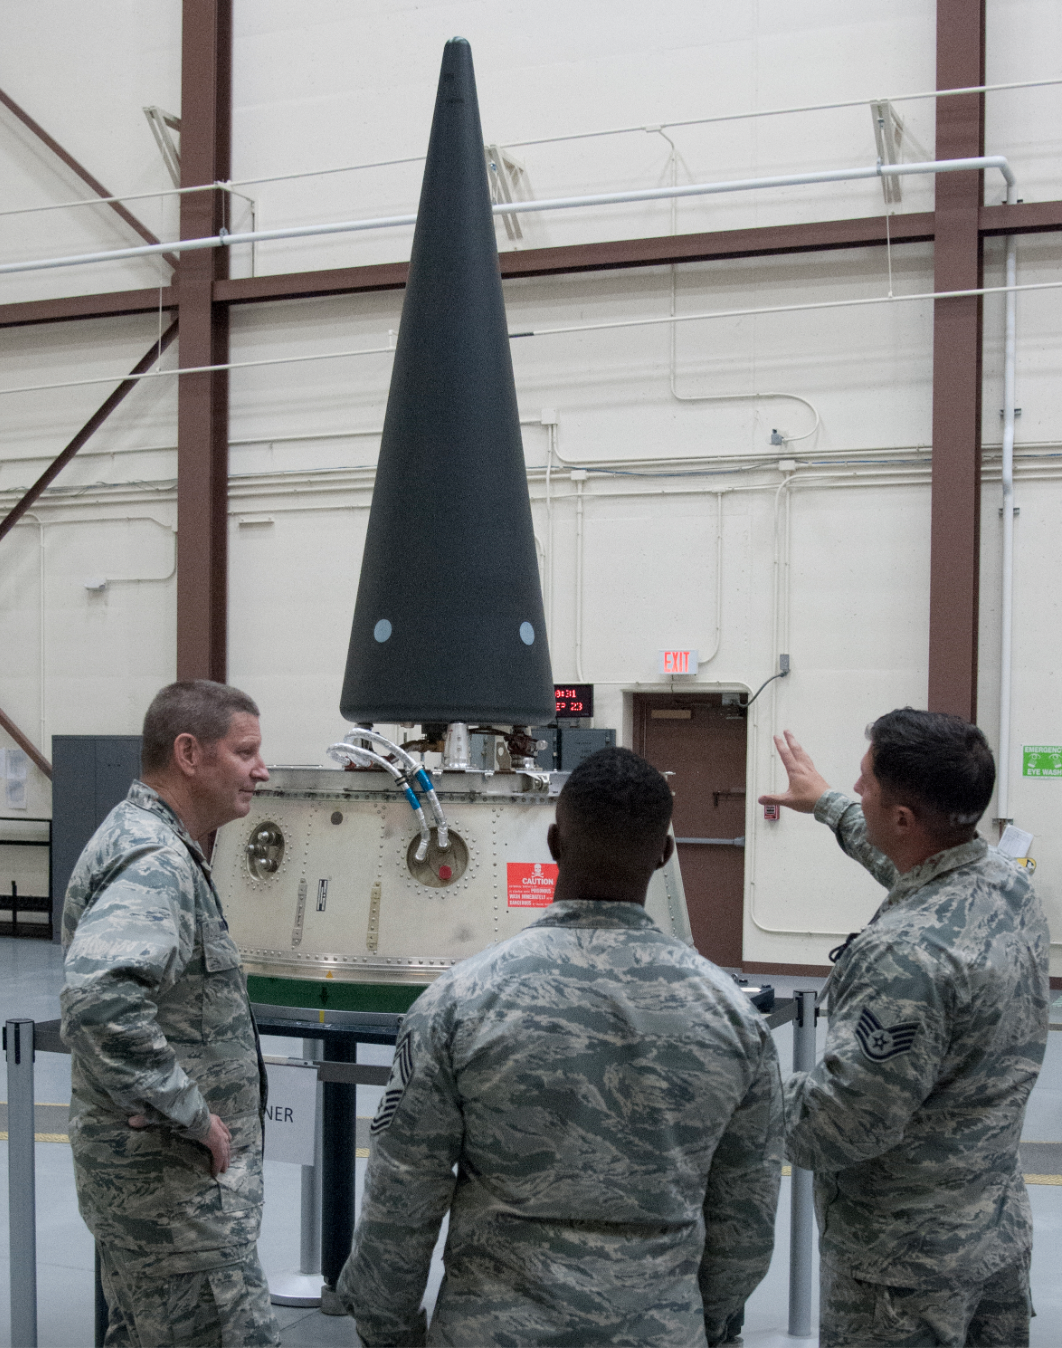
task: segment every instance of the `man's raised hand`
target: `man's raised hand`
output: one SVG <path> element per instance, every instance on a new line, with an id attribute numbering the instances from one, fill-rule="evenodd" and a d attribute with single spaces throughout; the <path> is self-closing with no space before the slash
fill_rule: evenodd
<path id="1" fill-rule="evenodd" d="M 782 737 L 774 736 L 774 742 L 788 775 L 788 788 L 785 793 L 761 795 L 758 799 L 761 804 L 768 805 L 773 804 L 785 806 L 798 812 L 811 813 L 822 794 L 830 789 L 829 785 L 816 769 L 810 757 L 791 732 L 786 730 Z"/>

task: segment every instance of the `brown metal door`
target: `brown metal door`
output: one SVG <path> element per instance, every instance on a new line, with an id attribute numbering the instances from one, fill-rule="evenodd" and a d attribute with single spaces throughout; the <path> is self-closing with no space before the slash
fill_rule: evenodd
<path id="1" fill-rule="evenodd" d="M 742 839 L 745 832 L 746 749 L 746 711 L 738 705 L 722 705 L 721 694 L 700 694 L 687 697 L 676 695 L 636 695 L 634 701 L 635 749 L 668 777 L 674 796 L 674 831 L 693 935 L 698 951 L 721 966 L 740 970 L 742 957 L 744 847 L 729 840 Z M 682 842 L 683 838 L 726 841 Z"/>

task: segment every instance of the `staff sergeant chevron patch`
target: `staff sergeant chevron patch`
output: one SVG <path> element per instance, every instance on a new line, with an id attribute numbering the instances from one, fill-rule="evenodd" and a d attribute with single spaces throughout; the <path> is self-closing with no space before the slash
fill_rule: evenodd
<path id="1" fill-rule="evenodd" d="M 413 1072 L 412 1053 L 409 1033 L 398 1044 L 390 1078 L 379 1105 L 377 1113 L 370 1126 L 370 1134 L 374 1136 L 388 1127 L 396 1111 Z"/>
<path id="2" fill-rule="evenodd" d="M 863 1008 L 856 1029 L 856 1034 L 865 1057 L 874 1062 L 882 1062 L 911 1049 L 919 1026 L 918 1022 L 901 1023 L 886 1029 L 869 1009 Z"/>

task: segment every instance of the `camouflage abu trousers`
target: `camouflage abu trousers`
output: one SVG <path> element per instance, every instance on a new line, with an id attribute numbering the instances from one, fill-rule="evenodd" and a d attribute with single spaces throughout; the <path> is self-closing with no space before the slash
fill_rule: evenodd
<path id="1" fill-rule="evenodd" d="M 820 1348 L 1026 1348 L 1029 1343 L 1029 1321 L 1032 1311 L 1029 1290 L 1029 1255 L 995 1274 L 983 1283 L 970 1284 L 957 1281 L 945 1289 L 929 1290 L 893 1287 L 862 1281 L 823 1263 L 821 1270 Z"/>
<path id="2" fill-rule="evenodd" d="M 191 1272 L 175 1272 L 168 1268 L 166 1255 L 144 1256 L 100 1245 L 102 1281 L 109 1314 L 106 1348 L 279 1348 L 279 1331 L 269 1300 L 268 1288 L 254 1245 L 245 1248 L 235 1262 Z"/>

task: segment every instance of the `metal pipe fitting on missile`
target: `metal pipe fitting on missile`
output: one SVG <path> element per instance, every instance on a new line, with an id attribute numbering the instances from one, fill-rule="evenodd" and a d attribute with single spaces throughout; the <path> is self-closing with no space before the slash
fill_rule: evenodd
<path id="1" fill-rule="evenodd" d="M 353 744 L 360 739 L 374 742 L 389 750 L 404 764 L 406 771 L 396 779 L 406 784 L 415 780 L 427 798 L 435 822 L 439 850 L 446 851 L 449 846 L 448 825 L 440 802 L 429 777 L 422 764 L 418 763 L 404 748 L 368 726 L 358 726 L 345 737 L 343 743 Z"/>
<path id="2" fill-rule="evenodd" d="M 443 759 L 443 768 L 458 771 L 467 771 L 470 766 L 470 737 L 468 723 L 459 721 L 448 724 L 446 732 Z"/>
<path id="3" fill-rule="evenodd" d="M 418 822 L 420 841 L 415 853 L 416 861 L 422 861 L 426 857 L 430 843 L 431 831 L 423 810 L 416 795 L 402 771 L 395 765 L 380 755 L 366 748 L 342 741 L 329 746 L 327 752 L 336 762 L 351 761 L 362 767 L 373 765 L 380 767 L 390 774 L 402 789 Z"/>
<path id="4" fill-rule="evenodd" d="M 416 771 L 416 779 L 427 798 L 436 824 L 438 845 L 441 851 L 446 851 L 449 846 L 448 826 L 440 802 L 429 777 L 422 765 L 418 765 Z"/>

